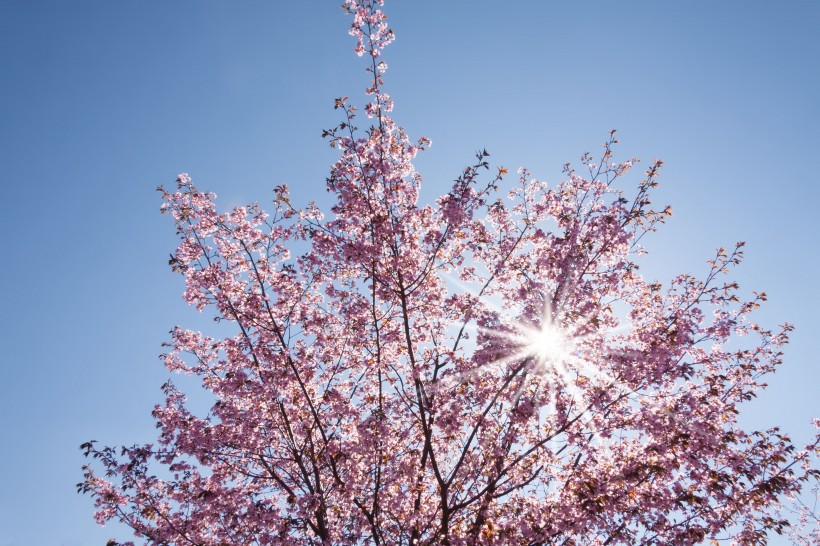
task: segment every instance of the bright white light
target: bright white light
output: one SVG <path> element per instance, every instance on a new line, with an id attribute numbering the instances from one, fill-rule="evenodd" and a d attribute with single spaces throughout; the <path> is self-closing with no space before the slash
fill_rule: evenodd
<path id="1" fill-rule="evenodd" d="M 559 329 L 550 322 L 545 320 L 540 329 L 526 328 L 524 332 L 526 341 L 526 345 L 525 352 L 537 358 L 540 365 L 553 364 L 557 364 L 571 356 L 572 343 Z"/>
<path id="2" fill-rule="evenodd" d="M 543 297 L 544 307 L 540 322 L 513 318 L 510 307 L 503 305 L 496 299 L 477 294 L 489 310 L 497 314 L 503 326 L 494 328 L 466 325 L 468 329 L 474 328 L 480 333 L 490 338 L 494 338 L 506 347 L 494 360 L 468 372 L 457 373 L 451 378 L 456 381 L 463 377 L 478 373 L 485 369 L 499 369 L 505 366 L 516 366 L 526 361 L 531 376 L 549 377 L 558 381 L 562 387 L 574 395 L 578 389 L 579 378 L 583 377 L 586 384 L 590 379 L 596 383 L 611 384 L 615 382 L 590 355 L 589 347 L 599 338 L 596 328 L 588 328 L 593 316 L 569 319 L 559 296 L 556 302 L 548 296 Z M 453 276 L 449 276 L 446 280 L 457 288 L 473 295 L 470 285 Z M 465 326 L 456 324 L 457 330 Z M 544 391 L 554 393 L 555 388 Z"/>

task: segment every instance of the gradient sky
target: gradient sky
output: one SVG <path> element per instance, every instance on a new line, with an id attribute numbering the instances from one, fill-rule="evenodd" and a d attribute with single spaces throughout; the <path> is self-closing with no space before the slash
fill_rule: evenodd
<path id="1" fill-rule="evenodd" d="M 167 374 L 157 357 L 172 326 L 211 327 L 181 301 L 182 280 L 166 266 L 176 241 L 171 220 L 159 215 L 158 184 L 172 185 L 177 172 L 189 172 L 198 186 L 217 192 L 224 207 L 249 201 L 271 202 L 273 185 L 289 183 L 295 201 L 329 203 L 323 184 L 334 155 L 319 133 L 341 120 L 331 107 L 336 96 L 361 97 L 366 81 L 363 61 L 354 55 L 339 1 L 207 0 L 0 0 L 0 171 L 3 233 L 0 416 L 4 444 L 0 457 L 0 546 L 90 546 L 129 536 L 122 528 L 94 526 L 90 499 L 76 494 L 73 485 L 81 479 L 79 443 L 94 438 L 107 445 L 152 440 L 151 410 Z M 415 136 L 430 136 L 434 146 L 416 162 L 425 180 L 423 199 L 435 199 L 481 147 L 510 170 L 526 164 L 540 180 L 559 181 L 563 164 L 598 146 L 615 127 L 622 140 L 615 157 L 664 158 L 665 166 L 656 203 L 672 205 L 676 215 L 646 243 L 643 274 L 663 281 L 680 272 L 703 273 L 714 248 L 747 240 L 747 260 L 735 274 L 745 292 L 764 290 L 771 296 L 757 320 L 770 327 L 787 320 L 798 325 L 781 371 L 770 380 L 770 389 L 746 409 L 745 422 L 756 429 L 780 424 L 799 441 L 808 439 L 810 417 L 820 415 L 817 392 L 820 377 L 815 348 L 819 330 L 817 212 L 820 190 L 815 178 L 820 114 L 820 3 L 813 1 L 568 2 L 546 1 L 389 1 L 386 7 L 398 39 L 386 52 L 386 88 L 396 100 L 394 118 Z"/>

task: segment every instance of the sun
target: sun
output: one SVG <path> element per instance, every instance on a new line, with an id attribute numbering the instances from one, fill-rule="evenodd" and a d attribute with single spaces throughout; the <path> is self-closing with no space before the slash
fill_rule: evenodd
<path id="1" fill-rule="evenodd" d="M 540 328 L 532 328 L 528 327 L 522 328 L 524 336 L 524 351 L 531 356 L 536 358 L 540 365 L 555 364 L 562 362 L 572 355 L 572 341 L 556 326 L 549 322 L 545 321 Z"/>
<path id="2" fill-rule="evenodd" d="M 530 358 L 534 360 L 539 368 L 560 368 L 574 358 L 576 337 L 573 333 L 565 330 L 554 320 L 549 306 L 547 306 L 542 316 L 540 325 L 536 327 L 529 324 L 519 322 L 513 326 L 516 332 L 515 341 L 519 347 L 518 352 L 519 357 Z"/>
<path id="3" fill-rule="evenodd" d="M 502 348 L 495 357 L 472 370 L 455 374 L 453 379 L 479 373 L 484 369 L 499 369 L 505 366 L 517 367 L 523 364 L 533 376 L 543 376 L 552 378 L 570 391 L 575 392 L 578 380 L 583 375 L 585 384 L 591 380 L 595 383 L 614 384 L 615 380 L 608 374 L 602 362 L 595 356 L 601 349 L 596 349 L 603 339 L 593 315 L 586 317 L 568 312 L 560 297 L 556 300 L 546 294 L 536 295 L 542 302 L 543 307 L 540 318 L 537 312 L 531 315 L 515 304 L 505 304 L 486 297 L 481 298 L 486 307 L 496 316 L 498 321 L 494 326 L 469 325 L 486 338 L 490 346 L 498 344 Z M 448 281 L 470 294 L 470 286 L 456 278 L 448 277 Z"/>

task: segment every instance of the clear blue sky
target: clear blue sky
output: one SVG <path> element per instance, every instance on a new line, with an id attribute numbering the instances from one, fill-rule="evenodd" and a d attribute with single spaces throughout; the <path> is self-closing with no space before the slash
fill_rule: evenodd
<path id="1" fill-rule="evenodd" d="M 270 202 L 273 185 L 288 182 L 297 201 L 325 200 L 324 179 L 333 156 L 319 133 L 338 122 L 331 99 L 344 95 L 360 97 L 366 79 L 337 0 L 300 2 L 184 0 L 0 0 L 0 171 L 3 232 L 0 419 L 5 446 L 0 453 L 0 546 L 39 544 L 70 546 L 98 545 L 125 532 L 93 525 L 90 500 L 73 492 L 83 463 L 77 446 L 90 437 L 111 445 L 152 439 L 151 411 L 167 373 L 156 358 L 173 325 L 210 326 L 181 302 L 182 281 L 165 264 L 176 243 L 171 222 L 158 214 L 157 184 L 172 184 L 177 172 L 189 171 L 198 185 L 218 193 L 224 206 L 247 201 Z M 820 117 L 820 3 L 813 1 L 654 2 L 421 0 L 388 2 L 387 9 L 399 40 L 387 50 L 387 88 L 396 100 L 395 118 L 415 136 L 429 135 L 434 145 L 416 164 L 425 177 L 425 199 L 436 197 L 481 147 L 510 170 L 526 164 L 540 179 L 559 180 L 562 164 L 598 147 L 610 128 L 619 128 L 621 157 L 664 158 L 666 165 L 657 201 L 675 208 L 672 221 L 646 243 L 645 275 L 665 280 L 680 271 L 701 272 L 715 247 L 746 239 L 748 258 L 737 275 L 743 290 L 765 289 L 771 298 L 758 320 L 771 326 L 787 320 L 798 324 L 784 366 L 765 395 L 749 407 L 746 423 L 757 428 L 780 423 L 798 439 L 807 439 L 809 417 L 820 414 L 817 395 L 818 281 L 818 121 Z"/>

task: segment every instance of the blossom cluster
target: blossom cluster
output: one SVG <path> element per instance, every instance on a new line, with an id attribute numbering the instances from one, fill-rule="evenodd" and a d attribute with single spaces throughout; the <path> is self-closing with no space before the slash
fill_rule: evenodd
<path id="1" fill-rule="evenodd" d="M 357 129 L 357 110 L 345 96 L 334 103 L 343 121 L 323 133 L 339 154 L 326 182 L 336 201 L 326 218 L 315 204 L 296 208 L 285 186 L 278 187 L 270 214 L 254 204 L 219 213 L 214 195 L 198 189 L 187 175 L 179 175 L 175 189 L 162 190 L 164 212 L 173 218 L 181 241 L 169 264 L 185 278 L 184 300 L 232 328 L 233 335 L 215 337 L 176 327 L 162 358 L 169 371 L 195 375 L 215 401 L 205 416 L 192 413 L 183 393 L 170 381 L 163 386 L 165 401 L 152 410 L 159 433 L 156 443 L 117 449 L 83 444 L 89 463 L 79 489 L 94 496 L 98 522 L 121 521 L 148 545 L 489 545 L 765 543 L 767 534 L 787 529 L 780 501 L 799 494 L 817 473 L 809 462 L 819 443 L 798 450 L 780 430 L 746 431 L 737 420 L 743 403 L 755 397 L 780 362 L 791 325 L 771 331 L 750 320 L 766 294 L 744 299 L 728 273 L 742 260 L 743 244 L 717 251 L 701 276 L 681 274 L 665 285 L 644 279 L 637 270 L 644 235 L 657 229 L 672 212 L 651 203 L 662 163 L 650 163 L 632 191 L 623 184 L 639 162 L 614 160 L 615 132 L 611 133 L 598 158 L 585 154 L 578 169 L 566 166 L 563 181 L 553 187 L 520 168 L 514 181 L 505 167 L 492 168 L 483 149 L 433 204 L 419 204 L 420 178 L 412 161 L 431 141 L 411 138 L 391 118 L 392 103 L 384 88 L 383 50 L 394 38 L 379 0 L 345 0 L 358 55 L 368 58 L 367 129 Z M 811 525 L 812 511 L 803 511 L 803 524 Z"/>

